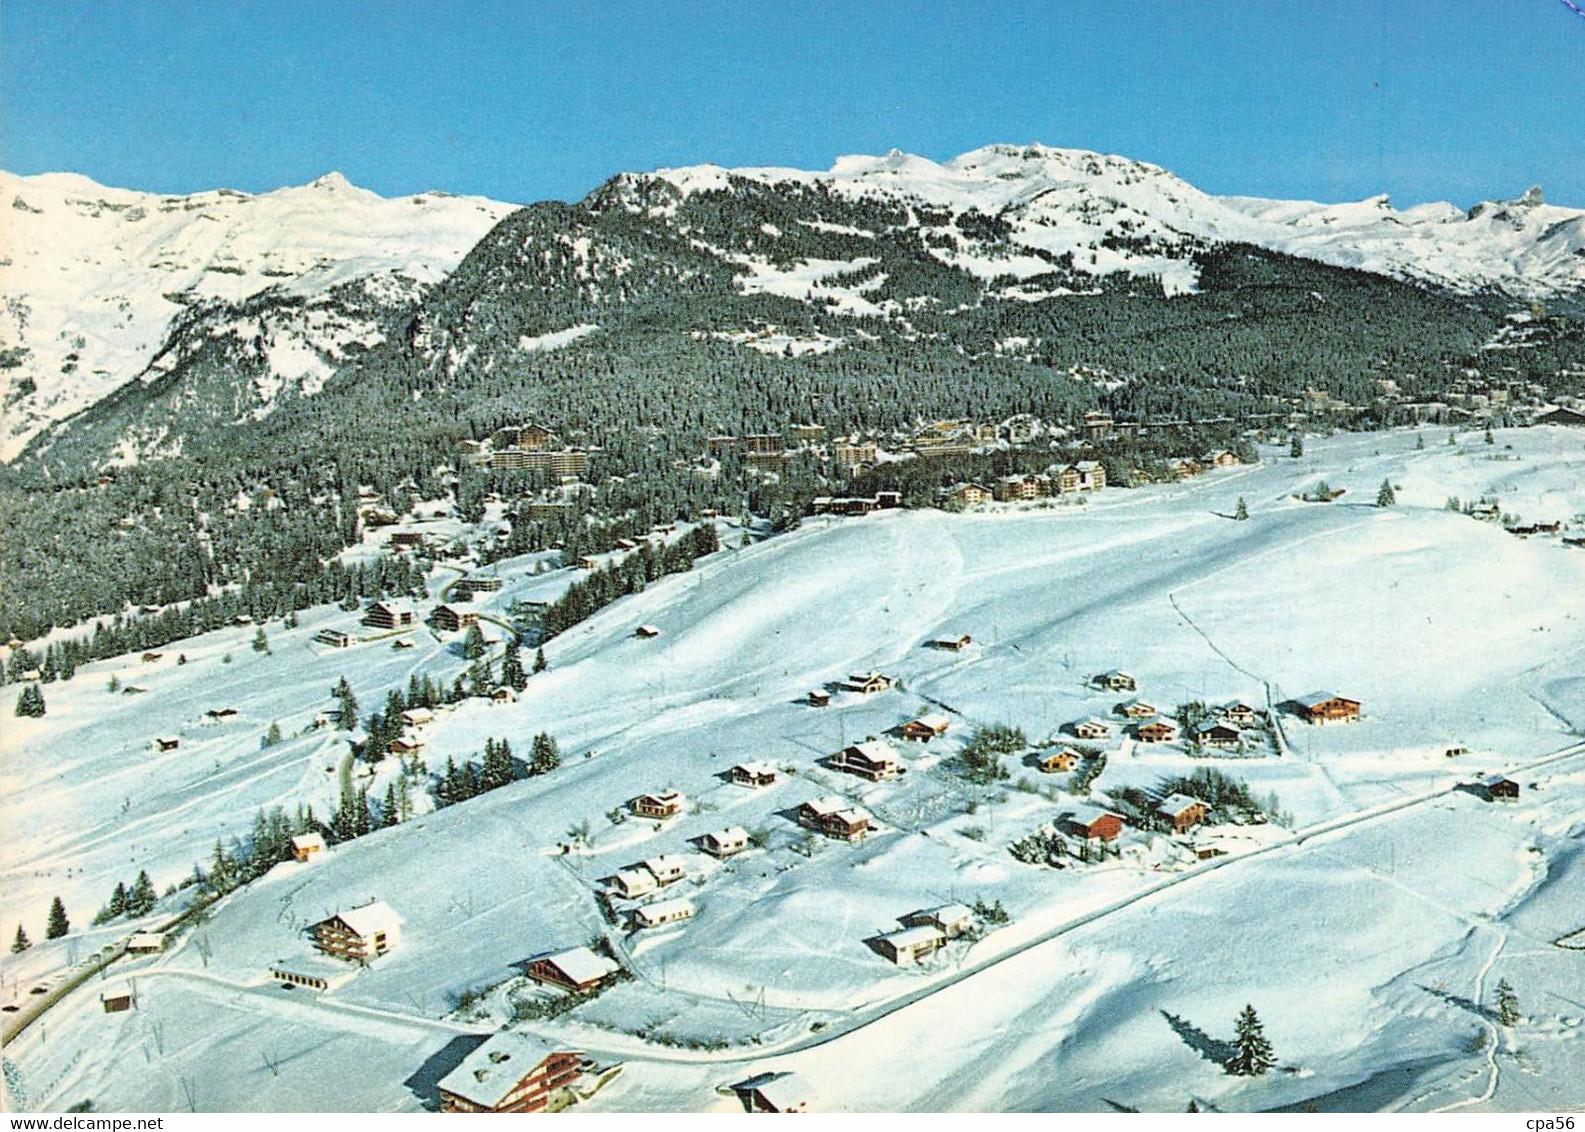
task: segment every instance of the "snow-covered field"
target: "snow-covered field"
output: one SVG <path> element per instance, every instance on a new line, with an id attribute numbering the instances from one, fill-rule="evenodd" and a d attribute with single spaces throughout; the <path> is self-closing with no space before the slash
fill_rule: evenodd
<path id="1" fill-rule="evenodd" d="M 1585 758 L 1568 755 L 1585 726 L 1585 552 L 1445 510 L 1446 497 L 1494 496 L 1529 523 L 1585 513 L 1585 434 L 1540 428 L 1447 442 L 1442 430 L 1310 440 L 1306 456 L 1091 499 L 1086 505 L 808 520 L 799 531 L 706 560 L 608 608 L 546 646 L 549 665 L 514 704 L 465 703 L 423 729 L 430 769 L 506 736 L 521 756 L 542 729 L 560 740 L 562 768 L 285 866 L 229 897 L 165 956 L 112 965 L 110 981 L 137 979 L 138 1010 L 102 1015 L 91 983 L 8 1049 L 39 1108 L 93 1097 L 98 1108 L 421 1108 L 464 1032 L 499 1026 L 526 959 L 607 935 L 639 977 L 535 1031 L 625 1069 L 592 1108 L 730 1109 L 717 1087 L 769 1069 L 797 1069 L 827 1109 L 1182 1109 L 1191 1099 L 1228 1108 L 1554 1108 L 1585 1103 L 1585 955 L 1552 942 L 1584 928 Z M 333 807 L 345 739 L 306 727 L 345 674 L 368 712 L 416 672 L 450 680 L 465 665 L 452 638 L 417 629 L 410 651 L 372 640 L 342 651 L 310 643 L 320 627 L 356 628 L 356 615 L 330 608 L 268 630 L 272 654 L 253 653 L 249 626 L 170 646 L 159 662 L 103 661 L 46 690 L 49 714 L 4 729 L 5 934 L 20 914 L 36 940 L 53 894 L 83 926 L 116 883 L 147 867 L 161 890 L 208 856 L 217 836 L 245 836 L 259 805 Z M 1359 724 L 1316 728 L 1281 714 L 1283 756 L 1194 758 L 1183 747 L 1110 739 L 1096 800 L 1210 764 L 1277 798 L 1296 828 L 1218 826 L 1222 857 L 1201 861 L 1175 836 L 1126 831 L 1121 858 L 1054 869 L 1015 862 L 1005 846 L 1077 805 L 1066 774 L 1045 776 L 1011 755 L 1000 787 L 973 786 L 951 764 L 975 724 L 1012 723 L 1038 743 L 1128 697 L 1090 689 L 1089 677 L 1119 666 L 1160 709 L 1239 698 L 1261 709 L 1322 688 L 1363 702 Z M 270 962 L 309 954 L 302 927 L 374 896 L 404 917 L 400 948 L 324 996 L 268 986 Z M 660 853 L 684 854 L 693 920 L 632 935 L 603 921 L 594 894 L 602 878 Z M 865 943 L 922 906 L 1000 900 L 1012 922 L 916 967 L 894 967 Z M 820 759 L 927 711 L 946 713 L 951 729 L 930 745 L 896 744 L 908 773 L 876 784 L 826 768 Z M 875 817 L 878 831 L 854 846 L 807 837 L 789 816 L 801 801 L 838 792 Z M 1218 1058 L 1246 1001 L 1261 1011 L 1282 1068 L 1255 1081 L 1224 1075 Z M 4 966 L 5 991 L 128 929 L 38 946 Z M 559 592 L 574 571 L 538 575 L 522 560 L 479 608 L 495 617 L 515 599 Z M 900 679 L 894 690 L 808 707 L 806 692 L 873 668 Z M 670 823 L 611 819 L 635 794 L 680 789 L 689 806 Z M 698 852 L 694 838 L 742 825 L 764 844 L 722 862 Z M 1498 805 L 1456 786 L 1498 769 L 1517 772 L 1519 803 Z M 778 783 L 755 791 L 726 781 L 729 766 L 752 758 L 781 767 Z M 1487 1015 L 1499 977 L 1518 990 L 1525 1020 L 1509 1030 Z M 1322 479 L 1349 492 L 1329 506 L 1292 498 Z M 922 647 L 931 638 L 964 633 L 975 642 L 961 653 Z M 1397 507 L 1367 507 L 1383 477 L 1397 485 Z M 492 989 L 476 1011 L 455 1013 L 459 995 Z M 203 724 L 205 709 L 236 706 L 236 722 Z M 181 736 L 178 751 L 153 753 L 154 735 Z M 292 738 L 261 750 L 271 720 Z M 111 674 L 145 694 L 107 693 Z"/>

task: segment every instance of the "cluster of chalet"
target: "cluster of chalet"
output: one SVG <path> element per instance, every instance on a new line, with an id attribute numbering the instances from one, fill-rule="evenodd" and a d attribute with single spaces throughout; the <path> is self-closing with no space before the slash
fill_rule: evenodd
<path id="1" fill-rule="evenodd" d="M 1183 480 L 1199 475 L 1211 469 L 1232 467 L 1241 464 L 1237 454 L 1230 450 L 1221 449 L 1206 453 L 1198 458 L 1178 458 L 1167 461 L 1168 470 L 1175 480 Z"/>
<path id="2" fill-rule="evenodd" d="M 686 858 L 678 855 L 662 855 L 657 857 L 626 866 L 615 874 L 601 881 L 612 895 L 627 899 L 638 899 L 684 879 L 687 874 Z"/>
<path id="3" fill-rule="evenodd" d="M 1052 469 L 1047 473 L 1016 474 L 1000 477 L 990 486 L 974 482 L 960 483 L 944 490 L 942 494 L 945 502 L 962 507 L 972 507 L 993 501 L 1006 502 L 1026 501 L 1103 489 L 1107 483 L 1104 466 L 1096 460 L 1083 460 Z"/>
<path id="4" fill-rule="evenodd" d="M 810 501 L 813 514 L 863 515 L 877 511 L 900 508 L 902 503 L 901 493 L 893 491 L 879 491 L 875 495 L 862 497 L 854 496 L 833 497 L 829 496 L 817 496 Z"/>
<path id="5" fill-rule="evenodd" d="M 870 942 L 875 950 L 896 965 L 915 965 L 947 946 L 949 941 L 962 935 L 973 927 L 973 912 L 966 905 L 954 903 L 916 911 L 899 918 L 901 929 L 880 935 Z"/>

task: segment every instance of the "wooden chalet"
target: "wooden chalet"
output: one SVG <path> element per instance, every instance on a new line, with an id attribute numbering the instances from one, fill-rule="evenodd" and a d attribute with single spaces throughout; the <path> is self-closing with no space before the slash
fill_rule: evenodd
<path id="1" fill-rule="evenodd" d="M 154 749 L 158 752 L 165 752 L 178 749 L 180 745 L 180 739 L 176 737 L 156 737 L 153 741 Z"/>
<path id="2" fill-rule="evenodd" d="M 1243 743 L 1243 734 L 1239 728 L 1221 720 L 1207 720 L 1196 724 L 1192 731 L 1193 740 L 1202 746 L 1224 749 L 1238 749 Z"/>
<path id="3" fill-rule="evenodd" d="M 363 623 L 369 626 L 388 630 L 409 627 L 415 625 L 417 621 L 416 610 L 408 603 L 403 601 L 387 600 L 374 602 L 365 613 Z"/>
<path id="4" fill-rule="evenodd" d="M 517 692 L 509 686 L 503 685 L 494 689 L 490 694 L 490 698 L 493 704 L 498 705 L 514 703 L 518 700 Z"/>
<path id="5" fill-rule="evenodd" d="M 800 825 L 834 839 L 849 841 L 861 840 L 870 830 L 869 816 L 840 797 L 826 796 L 803 803 L 797 811 L 797 819 Z"/>
<path id="6" fill-rule="evenodd" d="M 423 740 L 415 736 L 403 734 L 394 738 L 389 742 L 388 749 L 390 753 L 400 755 L 412 754 L 424 748 L 425 744 Z"/>
<path id="7" fill-rule="evenodd" d="M 898 733 L 904 740 L 916 742 L 928 742 L 944 734 L 949 728 L 949 721 L 945 716 L 932 713 L 907 722 L 900 726 Z"/>
<path id="8" fill-rule="evenodd" d="M 1175 832 L 1181 834 L 1204 822 L 1209 811 L 1207 806 L 1202 800 L 1181 794 L 1173 794 L 1162 801 L 1156 809 L 1156 813 L 1170 822 Z"/>
<path id="9" fill-rule="evenodd" d="M 1222 449 L 1207 454 L 1203 462 L 1212 467 L 1223 468 L 1238 466 L 1241 462 L 1236 454 L 1230 450 Z"/>
<path id="10" fill-rule="evenodd" d="M 1073 725 L 1074 734 L 1080 739 L 1105 739 L 1111 735 L 1111 725 L 1105 721 L 1093 717 L 1081 720 Z"/>
<path id="11" fill-rule="evenodd" d="M 651 874 L 659 885 L 663 887 L 684 879 L 687 871 L 687 859 L 680 855 L 664 855 L 641 862 L 641 866 Z"/>
<path id="12" fill-rule="evenodd" d="M 1138 724 L 1135 728 L 1136 738 L 1142 743 L 1174 742 L 1179 736 L 1179 726 L 1173 721 L 1163 718 L 1157 718 Z"/>
<path id="13" fill-rule="evenodd" d="M 1081 759 L 1081 754 L 1069 747 L 1064 747 L 1056 751 L 1043 754 L 1038 759 L 1039 769 L 1044 773 L 1063 773 L 1071 771 L 1077 766 Z"/>
<path id="14" fill-rule="evenodd" d="M 344 648 L 351 647 L 357 641 L 352 635 L 339 629 L 327 628 L 319 631 L 315 636 L 314 640 L 319 643 L 328 645 L 337 648 Z"/>
<path id="15" fill-rule="evenodd" d="M 603 986 L 614 980 L 621 970 L 617 962 L 586 947 L 579 947 L 532 960 L 528 968 L 528 976 L 537 982 L 556 985 L 576 993 L 587 993 Z"/>
<path id="16" fill-rule="evenodd" d="M 703 851 L 717 857 L 728 857 L 744 851 L 749 847 L 749 838 L 746 830 L 741 827 L 732 827 L 721 831 L 707 833 L 700 838 L 699 844 Z"/>
<path id="17" fill-rule="evenodd" d="M 1218 709 L 1220 716 L 1227 721 L 1242 726 L 1253 726 L 1257 721 L 1257 712 L 1254 707 L 1241 701 L 1234 701 Z"/>
<path id="18" fill-rule="evenodd" d="M 1066 816 L 1066 826 L 1073 833 L 1088 840 L 1112 841 L 1118 837 L 1123 827 L 1123 819 L 1120 815 L 1092 806 L 1083 806 Z"/>
<path id="19" fill-rule="evenodd" d="M 960 636 L 938 637 L 929 642 L 930 647 L 940 650 L 959 651 L 967 648 L 972 642 L 972 638 L 967 633 Z"/>
<path id="20" fill-rule="evenodd" d="M 887 691 L 892 687 L 893 681 L 889 676 L 876 672 L 849 674 L 847 685 L 850 690 L 866 694 L 873 694 Z"/>
<path id="21" fill-rule="evenodd" d="M 896 965 L 915 965 L 945 947 L 948 941 L 946 935 L 935 926 L 916 926 L 902 929 L 879 936 L 872 942 L 877 951 Z"/>
<path id="22" fill-rule="evenodd" d="M 810 707 L 829 707 L 831 700 L 830 693 L 822 689 L 812 689 L 807 694 L 807 701 Z"/>
<path id="23" fill-rule="evenodd" d="M 522 1113 L 541 1112 L 563 1108 L 575 1099 L 570 1090 L 582 1073 L 583 1055 L 580 1051 L 565 1050 L 518 1031 L 502 1030 L 489 1037 L 436 1084 L 444 1113 Z"/>
<path id="24" fill-rule="evenodd" d="M 977 483 L 961 483 L 945 491 L 946 502 L 964 507 L 975 506 L 990 502 L 994 497 L 992 491 Z"/>
<path id="25" fill-rule="evenodd" d="M 212 721 L 223 721 L 233 719 L 237 717 L 240 713 L 235 708 L 211 709 L 205 712 L 205 716 Z"/>
<path id="26" fill-rule="evenodd" d="M 696 913 L 695 907 L 690 899 L 683 897 L 640 906 L 632 911 L 632 919 L 635 929 L 649 929 L 691 919 Z"/>
<path id="27" fill-rule="evenodd" d="M 900 760 L 888 744 L 881 740 L 873 739 L 844 748 L 831 759 L 831 767 L 875 781 L 896 777 L 902 770 Z"/>
<path id="28" fill-rule="evenodd" d="M 602 882 L 616 894 L 627 899 L 634 899 L 658 890 L 659 884 L 655 877 L 645 868 L 638 867 L 620 871 Z"/>
<path id="29" fill-rule="evenodd" d="M 1480 781 L 1480 785 L 1489 800 L 1517 800 L 1520 793 L 1520 785 L 1515 781 L 1499 774 L 1493 774 L 1483 777 Z"/>
<path id="30" fill-rule="evenodd" d="M 960 903 L 952 903 L 912 912 L 900 918 L 899 922 L 905 927 L 933 927 L 949 938 L 956 938 L 973 928 L 974 918 L 972 909 Z"/>
<path id="31" fill-rule="evenodd" d="M 351 962 L 365 964 L 395 948 L 399 944 L 402 921 L 388 904 L 376 900 L 356 908 L 331 916 L 311 928 L 315 947 L 326 955 Z"/>
<path id="32" fill-rule="evenodd" d="M 1328 692 L 1319 692 L 1300 697 L 1295 701 L 1299 706 L 1303 718 L 1314 724 L 1324 724 L 1338 722 L 1354 722 L 1359 719 L 1361 706 L 1359 702 Z"/>
<path id="33" fill-rule="evenodd" d="M 100 995 L 103 1013 L 111 1013 L 124 1012 L 133 1009 L 134 999 L 130 992 L 123 991 Z"/>
<path id="34" fill-rule="evenodd" d="M 420 548 L 425 544 L 425 535 L 421 532 L 407 531 L 391 532 L 388 538 L 388 544 L 390 548 L 399 552 Z"/>
<path id="35" fill-rule="evenodd" d="M 757 788 L 772 785 L 777 781 L 777 771 L 771 763 L 764 761 L 753 761 L 734 765 L 729 772 L 732 782 L 737 785 Z"/>
<path id="36" fill-rule="evenodd" d="M 660 636 L 660 631 L 657 627 L 646 624 L 637 627 L 634 632 L 635 637 L 643 639 L 652 639 Z"/>
<path id="37" fill-rule="evenodd" d="M 1092 680 L 1092 684 L 1098 688 L 1113 691 L 1135 691 L 1138 683 L 1130 673 L 1113 669 L 1095 676 Z"/>
<path id="38" fill-rule="evenodd" d="M 411 727 L 420 727 L 433 723 L 436 717 L 433 711 L 427 708 L 420 707 L 405 710 L 400 713 L 400 718 L 404 726 Z"/>
<path id="39" fill-rule="evenodd" d="M 323 836 L 316 832 L 310 832 L 293 836 L 290 841 L 291 850 L 294 860 L 301 863 L 307 863 L 326 850 L 326 844 Z"/>
<path id="40" fill-rule="evenodd" d="M 644 794 L 632 800 L 630 804 L 635 816 L 659 820 L 669 819 L 681 813 L 685 804 L 685 798 L 679 791 L 671 790 L 658 794 Z"/>
<path id="41" fill-rule="evenodd" d="M 1153 705 L 1137 697 L 1117 705 L 1116 712 L 1124 717 L 1132 719 L 1148 719 L 1158 715 L 1158 709 Z"/>
<path id="42" fill-rule="evenodd" d="M 442 604 L 434 608 L 430 617 L 430 622 L 438 631 L 455 632 L 477 623 L 480 615 L 473 610 L 459 610 L 449 605 Z"/>
<path id="43" fill-rule="evenodd" d="M 125 947 L 128 954 L 154 954 L 163 952 L 165 948 L 166 938 L 164 934 L 159 932 L 136 932 L 128 937 Z"/>
<path id="44" fill-rule="evenodd" d="M 578 569 L 592 571 L 598 568 L 599 564 L 598 560 L 591 556 L 585 555 L 578 558 L 575 564 Z"/>

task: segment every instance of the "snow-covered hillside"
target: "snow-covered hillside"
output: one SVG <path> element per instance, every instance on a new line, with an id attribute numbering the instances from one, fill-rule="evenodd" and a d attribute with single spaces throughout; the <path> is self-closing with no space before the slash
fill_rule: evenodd
<path id="1" fill-rule="evenodd" d="M 488 229 L 516 206 L 435 192 L 388 200 L 350 184 L 335 172 L 303 186 L 254 195 L 223 189 L 180 197 L 110 188 L 73 173 L 20 177 L 0 171 L 0 288 L 5 300 L 0 312 L 0 404 L 0 460 L 10 460 L 37 431 L 98 401 L 116 387 L 140 375 L 164 343 L 174 321 L 191 308 L 216 300 L 235 302 L 268 289 L 313 298 L 353 281 L 366 280 L 371 294 L 411 295 L 411 282 L 430 283 L 447 273 Z M 329 328 L 327 337 L 305 324 L 271 345 L 282 354 L 281 379 L 319 376 L 320 354 L 370 329 Z"/>
<path id="2" fill-rule="evenodd" d="M 1312 1103 L 1324 1108 L 1562 1107 L 1584 1067 L 1577 954 L 1552 944 L 1578 930 L 1585 784 L 1585 553 L 1551 537 L 1520 537 L 1446 508 L 1447 497 L 1491 498 L 1528 521 L 1574 523 L 1585 507 L 1579 430 L 1535 427 L 1448 443 L 1440 430 L 1314 439 L 1299 460 L 1268 448 L 1266 463 L 1068 504 L 807 520 L 799 531 L 713 556 L 605 609 L 547 644 L 548 665 L 512 704 L 472 698 L 421 726 L 431 771 L 504 735 L 521 754 L 541 729 L 561 740 L 561 768 L 335 847 L 312 865 L 287 864 L 229 897 L 169 955 L 117 965 L 110 986 L 137 985 L 137 1011 L 102 1015 L 92 985 L 10 1049 L 38 1105 L 94 1099 L 100 1109 L 422 1107 L 429 1073 L 462 1036 L 503 1022 L 527 957 L 608 936 L 638 977 L 534 1030 L 628 1070 L 593 1106 L 639 1110 L 730 1107 L 714 1087 L 769 1069 L 797 1069 L 826 1109 L 1182 1109 L 1191 1095 L 1229 1110 Z M 457 636 L 414 630 L 410 651 L 380 639 L 337 650 L 312 642 L 320 628 L 356 629 L 356 613 L 323 607 L 291 629 L 269 624 L 270 654 L 251 651 L 246 625 L 169 646 L 161 658 L 99 661 L 46 688 L 48 715 L 6 729 L 4 894 L 35 934 L 49 895 L 63 893 L 77 931 L 0 964 L 10 986 L 128 930 L 79 928 L 115 883 L 146 867 L 162 889 L 261 805 L 332 804 L 344 739 L 310 726 L 343 674 L 369 711 L 418 673 L 447 681 L 465 666 Z M 1277 797 L 1296 829 L 1220 822 L 1195 845 L 1228 854 L 1208 861 L 1173 835 L 1129 829 L 1120 858 L 1047 867 L 1013 860 L 1008 843 L 1057 819 L 1083 792 L 1011 755 L 1003 784 L 977 789 L 952 767 L 965 733 L 982 724 L 1017 724 L 1036 742 L 1115 705 L 1088 678 L 1116 666 L 1162 709 L 1239 698 L 1283 716 L 1281 748 L 1212 756 L 1112 736 L 1095 792 L 1109 800 L 1209 765 Z M 308 954 L 302 925 L 377 895 L 405 918 L 401 948 L 325 996 L 268 987 L 267 964 Z M 695 918 L 661 930 L 628 933 L 601 918 L 599 878 L 660 853 L 683 856 Z M 1013 920 L 916 968 L 892 966 L 865 943 L 914 908 L 975 899 L 1000 902 Z M 898 744 L 906 775 L 873 784 L 821 764 L 833 751 L 928 711 L 947 713 L 950 731 L 928 744 Z M 1285 1070 L 1257 1080 L 1227 1077 L 1216 1062 L 1238 1008 L 1258 1003 Z M 834 792 L 869 811 L 878 829 L 853 846 L 806 836 L 788 815 L 801 802 Z M 478 604 L 488 621 L 520 599 L 547 600 L 579 572 L 503 563 L 503 588 Z M 1353 726 L 1309 727 L 1279 705 L 1316 687 L 1359 698 L 1365 717 Z M 810 707 L 806 692 L 873 668 L 900 679 L 894 690 Z M 613 819 L 637 793 L 682 790 L 687 811 L 669 823 Z M 1504 1033 L 1481 1012 L 1498 977 L 1520 988 L 1526 1020 Z M 698 851 L 696 838 L 731 824 L 753 831 L 759 844 L 723 862 Z M 1509 806 L 1458 787 L 1494 769 L 1512 772 L 1523 794 Z M 724 781 L 728 766 L 749 759 L 774 762 L 780 781 L 757 791 Z M 1295 499 L 1322 479 L 1349 492 L 1326 506 Z M 1396 507 L 1365 503 L 1384 478 L 1397 486 Z M 398 769 L 389 758 L 367 780 L 376 799 Z M 289 738 L 263 750 L 257 737 L 274 720 Z M 961 633 L 974 639 L 962 652 L 924 644 Z M 230 722 L 204 722 L 204 710 L 237 707 Z M 437 600 L 455 571 L 432 577 Z"/>
<path id="3" fill-rule="evenodd" d="M 841 157 L 827 173 L 775 168 L 725 169 L 709 165 L 662 170 L 652 175 L 686 193 L 727 189 L 734 177 L 762 183 L 821 187 L 837 195 L 912 202 L 951 213 L 937 231 L 950 235 L 952 218 L 973 210 L 1009 224 L 1011 243 L 1060 256 L 1071 253 L 1075 268 L 1095 274 L 1121 270 L 1162 275 L 1169 289 L 1193 285 L 1192 269 L 1182 258 L 1197 242 L 1245 242 L 1326 262 L 1467 291 L 1497 288 L 1527 298 L 1574 292 L 1585 286 L 1585 211 L 1547 206 L 1535 188 L 1512 202 L 1483 203 L 1466 212 L 1443 202 L 1395 210 L 1384 196 L 1357 203 L 1324 204 L 1210 196 L 1160 167 L 1116 156 L 1041 146 L 991 145 L 941 163 L 895 151 L 880 157 Z M 1051 270 L 1043 257 L 981 258 L 932 244 L 938 257 L 983 277 L 1032 275 Z"/>

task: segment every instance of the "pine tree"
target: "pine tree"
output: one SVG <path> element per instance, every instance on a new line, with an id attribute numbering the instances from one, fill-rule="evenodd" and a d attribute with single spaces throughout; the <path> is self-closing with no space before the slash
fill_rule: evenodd
<path id="1" fill-rule="evenodd" d="M 492 790 L 511 783 L 515 776 L 511 749 L 507 739 L 498 740 L 487 739 L 480 778 L 480 785 L 483 790 Z"/>
<path id="2" fill-rule="evenodd" d="M 1425 448 L 1424 435 L 1416 433 L 1416 450 L 1423 451 Z"/>
<path id="3" fill-rule="evenodd" d="M 532 670 L 535 675 L 547 670 L 548 666 L 542 645 L 536 651 L 535 659 Z"/>
<path id="4" fill-rule="evenodd" d="M 1500 1023 L 1506 1027 L 1512 1027 L 1520 1021 L 1519 1003 L 1516 993 L 1505 978 L 1499 981 L 1496 990 L 1496 998 Z"/>
<path id="5" fill-rule="evenodd" d="M 128 905 L 128 892 L 123 883 L 118 881 L 107 906 L 108 911 L 111 917 L 122 915 L 126 912 Z"/>
<path id="6" fill-rule="evenodd" d="M 271 651 L 264 627 L 261 624 L 257 629 L 256 633 L 252 642 L 252 650 L 258 653 L 268 653 Z"/>
<path id="7" fill-rule="evenodd" d="M 278 722 L 273 720 L 262 741 L 262 745 L 266 748 L 270 748 L 279 744 L 283 741 L 282 733 Z"/>
<path id="8" fill-rule="evenodd" d="M 1484 443 L 1488 445 L 1494 445 L 1495 441 L 1494 434 L 1489 426 L 1484 433 Z"/>
<path id="9" fill-rule="evenodd" d="M 19 717 L 39 718 L 45 715 L 46 707 L 42 692 L 37 684 L 29 684 L 20 692 L 15 709 L 15 714 Z"/>
<path id="10" fill-rule="evenodd" d="M 1225 1070 L 1231 1075 L 1252 1076 L 1263 1075 L 1277 1064 L 1271 1044 L 1264 1034 L 1263 1026 L 1252 1005 L 1246 1005 L 1236 1022 L 1235 1054 L 1225 1063 Z"/>
<path id="11" fill-rule="evenodd" d="M 395 790 L 395 783 L 388 785 L 381 807 L 381 813 L 380 828 L 387 828 L 398 824 L 399 818 L 398 805 Z"/>
<path id="12" fill-rule="evenodd" d="M 1291 439 L 1290 448 L 1290 456 L 1293 458 L 1299 458 L 1303 456 L 1304 452 L 1304 446 L 1302 436 L 1296 432 Z"/>
<path id="13" fill-rule="evenodd" d="M 157 895 L 149 876 L 145 870 L 140 872 L 127 899 L 127 912 L 129 916 L 138 917 L 148 914 L 155 908 Z"/>
<path id="14" fill-rule="evenodd" d="M 1236 504 L 1234 518 L 1239 521 L 1247 520 L 1249 516 L 1246 501 L 1241 495 Z"/>
<path id="15" fill-rule="evenodd" d="M 470 626 L 463 643 L 463 652 L 465 659 L 476 660 L 484 656 L 487 648 L 482 631 L 477 622 Z"/>
<path id="16" fill-rule="evenodd" d="M 1395 493 L 1389 479 L 1384 479 L 1378 491 L 1376 502 L 1377 507 L 1389 507 L 1394 505 L 1396 501 Z"/>
<path id="17" fill-rule="evenodd" d="M 554 738 L 542 731 L 533 738 L 530 760 L 530 773 L 536 775 L 545 774 L 560 766 L 559 748 Z"/>
<path id="18" fill-rule="evenodd" d="M 501 674 L 501 683 L 521 693 L 526 687 L 527 677 L 521 663 L 519 644 L 514 635 L 507 643 Z"/>
<path id="19" fill-rule="evenodd" d="M 31 947 L 31 943 L 23 927 L 19 922 L 15 937 L 11 949 L 11 954 L 18 954 L 26 950 Z"/>
<path id="20" fill-rule="evenodd" d="M 339 729 L 354 730 L 358 723 L 359 708 L 357 699 L 346 677 L 342 675 L 331 694 L 339 703 L 338 718 Z"/>
<path id="21" fill-rule="evenodd" d="M 51 904 L 48 914 L 46 933 L 46 939 L 57 939 L 65 936 L 70 931 L 70 925 L 64 905 L 60 897 L 56 896 Z"/>
<path id="22" fill-rule="evenodd" d="M 112 674 L 107 683 L 107 692 L 113 694 L 121 690 L 121 683 L 117 675 Z"/>

